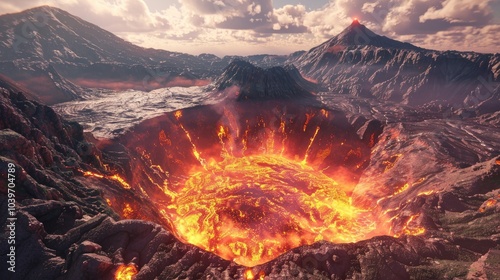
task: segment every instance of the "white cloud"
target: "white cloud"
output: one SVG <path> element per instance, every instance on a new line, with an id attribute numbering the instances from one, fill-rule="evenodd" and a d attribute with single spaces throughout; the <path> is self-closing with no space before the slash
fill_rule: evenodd
<path id="1" fill-rule="evenodd" d="M 420 21 L 424 22 L 428 20 L 439 19 L 445 19 L 450 22 L 454 22 L 458 23 L 463 22 L 477 22 L 477 21 L 491 16 L 490 1 L 486 0 L 447 0 L 442 3 L 442 8 L 430 7 L 426 12 L 426 13 L 419 17 Z"/>
<path id="2" fill-rule="evenodd" d="M 253 16 L 254 16 L 261 13 L 262 11 L 261 5 L 257 4 L 254 2 L 248 6 L 247 9 L 248 13 Z"/>
<path id="3" fill-rule="evenodd" d="M 478 28 L 470 26 L 464 28 L 460 27 L 453 28 L 445 31 L 440 31 L 435 34 L 411 35 L 402 36 L 398 39 L 418 42 L 420 46 L 431 49 L 443 50 L 447 50 L 451 49 L 461 51 L 472 51 L 488 53 L 499 52 L 498 47 L 500 44 L 500 38 L 498 35 L 500 31 L 500 25 L 494 24 Z"/>
<path id="4" fill-rule="evenodd" d="M 272 0 L 171 0 L 172 4 L 169 8 L 159 11 L 152 11 L 143 0 L 7 0 L 0 3 L 0 10 L 7 12 L 15 12 L 35 6 L 46 4 L 56 6 L 132 41 L 148 47 L 161 47 L 170 50 L 198 53 L 205 52 L 229 53 L 233 51 L 247 53 L 253 48 L 254 53 L 276 51 L 285 53 L 310 48 L 324 40 L 339 33 L 357 17 L 364 24 L 375 32 L 392 38 L 410 42 L 427 48 L 440 49 L 451 46 L 461 50 L 498 51 L 498 41 L 494 36 L 498 33 L 497 16 L 492 10 L 492 1 L 486 0 L 372 0 L 368 2 L 360 0 L 332 0 L 321 9 L 308 10 L 308 5 L 286 5 L 274 8 Z"/>
<path id="5" fill-rule="evenodd" d="M 343 9 L 339 8 L 335 2 L 331 1 L 327 6 L 320 10 L 311 11 L 306 14 L 304 18 L 304 25 L 308 27 L 312 34 L 318 37 L 325 38 L 333 36 L 339 33 L 347 26 L 351 23 L 348 14 Z"/>
<path id="6" fill-rule="evenodd" d="M 91 22 L 111 31 L 119 32 L 122 31 L 131 31 L 142 32 L 169 28 L 170 24 L 167 17 L 160 12 L 154 12 L 150 11 L 146 3 L 142 0 L 122 0 L 111 2 L 104 0 L 97 0 L 93 1 L 85 1 L 65 2 L 57 5 L 71 13 L 83 14 L 85 18 L 92 18 Z M 61 1 L 54 0 L 56 3 Z"/>
<path id="7" fill-rule="evenodd" d="M 81 1 L 73 0 L 46 0 L 24 1 L 15 1 L 9 0 L 0 2 L 0 10 L 8 12 L 18 12 L 28 8 L 44 5 L 49 5 L 57 7 L 69 12 L 103 28 L 113 32 L 131 31 L 142 32 L 169 28 L 170 25 L 167 17 L 163 13 L 150 11 L 146 3 L 142 0 L 119 0 L 115 1 L 105 0 Z"/>
<path id="8" fill-rule="evenodd" d="M 304 5 L 285 5 L 284 7 L 280 8 L 274 10 L 274 15 L 276 18 L 277 23 L 286 28 L 290 26 L 303 26 L 304 17 L 306 13 L 306 9 Z"/>

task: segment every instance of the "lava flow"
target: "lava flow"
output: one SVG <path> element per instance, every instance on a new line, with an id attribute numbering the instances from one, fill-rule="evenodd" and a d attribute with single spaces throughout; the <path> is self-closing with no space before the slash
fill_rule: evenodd
<path id="1" fill-rule="evenodd" d="M 207 107 L 200 108 L 196 111 L 178 111 L 165 118 L 160 118 L 141 128 L 136 128 L 135 136 L 128 146 L 134 148 L 149 168 L 144 168 L 145 172 L 136 172 L 136 179 L 134 183 L 153 199 L 171 231 L 181 240 L 243 265 L 250 267 L 270 261 L 288 250 L 322 240 L 339 243 L 359 241 L 372 236 L 379 225 L 373 209 L 364 209 L 352 203 L 350 197 L 361 166 L 369 160 L 369 145 L 363 143 L 341 115 L 322 109 L 289 106 L 278 108 L 262 109 L 258 112 L 241 108 L 232 108 L 238 115 L 222 110 L 206 112 Z M 153 183 L 162 194 L 143 187 Z M 158 135 L 157 141 L 142 141 L 154 134 Z"/>
<path id="2" fill-rule="evenodd" d="M 335 180 L 308 166 L 277 155 L 259 155 L 242 157 L 230 157 L 212 165 L 204 171 L 195 172 L 185 183 L 179 194 L 166 209 L 167 214 L 172 220 L 180 239 L 223 257 L 248 266 L 253 266 L 273 259 L 278 255 L 290 249 L 320 240 L 326 240 L 339 243 L 356 241 L 364 238 L 367 234 L 375 229 L 375 223 L 371 221 L 369 213 L 357 208 L 350 203 L 346 193 L 339 189 Z"/>

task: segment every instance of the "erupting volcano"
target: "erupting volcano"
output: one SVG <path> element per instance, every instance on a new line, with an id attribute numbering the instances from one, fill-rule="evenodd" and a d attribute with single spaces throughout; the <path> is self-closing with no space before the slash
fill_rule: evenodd
<path id="1" fill-rule="evenodd" d="M 238 102 L 227 101 L 213 106 L 204 106 L 177 111 L 145 122 L 133 129 L 130 134 L 124 136 L 127 147 L 134 149 L 141 160 L 135 163 L 134 182 L 154 202 L 166 225 L 180 240 L 214 253 L 225 259 L 250 267 L 267 262 L 293 248 L 323 240 L 339 243 L 360 241 L 374 235 L 382 220 L 375 209 L 367 209 L 352 203 L 351 195 L 361 172 L 369 161 L 369 151 L 376 133 L 370 134 L 371 142 L 361 140 L 342 113 L 295 102 L 250 101 Z"/>

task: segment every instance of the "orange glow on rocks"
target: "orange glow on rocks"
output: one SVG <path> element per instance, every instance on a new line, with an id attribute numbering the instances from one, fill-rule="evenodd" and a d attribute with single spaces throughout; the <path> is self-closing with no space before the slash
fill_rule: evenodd
<path id="1" fill-rule="evenodd" d="M 120 175 L 115 174 L 115 175 L 108 176 L 108 178 L 116 181 L 120 183 L 124 189 L 130 189 L 131 187 L 124 179 L 119 176 Z"/>
<path id="2" fill-rule="evenodd" d="M 132 207 L 129 203 L 125 203 L 125 204 L 122 211 L 122 215 L 123 217 L 128 219 L 132 218 L 133 212 L 134 214 L 134 209 Z"/>
<path id="3" fill-rule="evenodd" d="M 245 270 L 244 275 L 244 279 L 247 280 L 263 280 L 265 279 L 265 275 L 264 271 L 260 271 L 258 275 L 255 275 L 252 270 L 253 269 L 249 268 Z"/>
<path id="4" fill-rule="evenodd" d="M 304 158 L 302 162 L 304 165 L 305 163 L 306 165 L 309 152 L 310 149 L 315 140 L 320 129 L 319 125 L 318 128 L 317 126 L 314 134 L 313 137 L 310 138 L 310 142 L 306 150 Z"/>
<path id="5" fill-rule="evenodd" d="M 409 217 L 403 227 L 400 231 L 394 234 L 394 237 L 398 238 L 404 235 L 411 235 L 416 236 L 424 234 L 426 232 L 425 228 L 415 225 L 415 221 L 420 215 L 421 214 L 417 214 Z"/>
<path id="6" fill-rule="evenodd" d="M 483 203 L 479 209 L 479 212 L 483 213 L 488 209 L 493 208 L 498 202 L 498 200 L 494 198 L 490 198 Z"/>
<path id="7" fill-rule="evenodd" d="M 180 111 L 176 111 L 174 114 L 174 115 L 178 121 L 182 116 L 182 111 L 178 110 Z"/>
<path id="8" fill-rule="evenodd" d="M 245 270 L 244 276 L 245 280 L 254 280 L 254 275 L 251 269 L 246 269 L 248 270 Z"/>

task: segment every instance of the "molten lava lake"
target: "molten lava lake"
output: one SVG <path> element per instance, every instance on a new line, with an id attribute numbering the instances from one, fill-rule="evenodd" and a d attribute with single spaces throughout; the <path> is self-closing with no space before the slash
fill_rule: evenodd
<path id="1" fill-rule="evenodd" d="M 261 102 L 247 101 L 195 107 L 166 114 L 139 124 L 118 140 L 135 159 L 128 163 L 127 178 L 133 191 L 156 209 L 154 214 L 143 212 L 137 216 L 160 222 L 180 240 L 242 265 L 250 267 L 270 261 L 291 249 L 323 240 L 337 243 L 354 242 L 385 233 L 381 227 L 383 223 L 376 209 L 367 207 L 372 203 L 355 204 L 352 199 L 353 191 L 361 173 L 370 160 L 370 149 L 376 136 L 372 135 L 361 139 L 342 113 L 323 108 L 288 102 Z M 136 212 L 140 213 L 140 206 L 136 204 Z"/>

